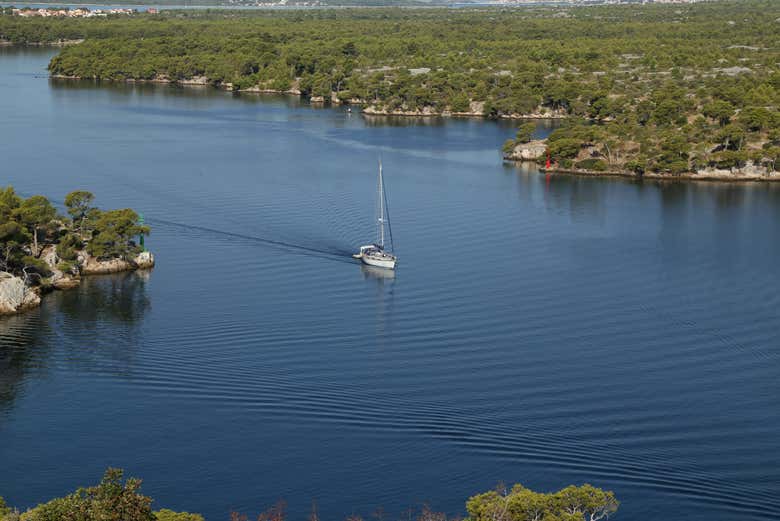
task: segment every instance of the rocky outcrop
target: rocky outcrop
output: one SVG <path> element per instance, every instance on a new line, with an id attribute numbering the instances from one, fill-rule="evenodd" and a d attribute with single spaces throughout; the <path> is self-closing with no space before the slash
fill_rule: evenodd
<path id="1" fill-rule="evenodd" d="M 45 246 L 39 258 L 48 264 L 51 276 L 46 279 L 41 287 L 47 289 L 65 290 L 77 287 L 81 281 L 80 275 L 101 274 L 152 268 L 155 263 L 153 254 L 147 251 L 140 253 L 130 261 L 120 259 L 100 260 L 89 255 L 85 252 L 80 252 L 77 261 L 79 266 L 74 266 L 71 270 L 61 271 L 62 265 L 54 245 Z M 40 305 L 40 288 L 27 286 L 23 279 L 7 272 L 0 272 L 0 315 L 17 313 Z"/>
<path id="2" fill-rule="evenodd" d="M 504 155 L 504 159 L 519 161 L 534 161 L 543 157 L 547 149 L 547 146 L 545 140 L 535 140 L 527 143 L 516 144 L 512 150 Z"/>
<path id="3" fill-rule="evenodd" d="M 25 285 L 24 280 L 7 272 L 0 272 L 0 314 L 11 314 L 19 312 L 29 308 L 35 307 L 40 304 L 40 297 L 37 291 Z"/>
<path id="4" fill-rule="evenodd" d="M 85 275 L 104 274 L 115 273 L 132 270 L 133 269 L 130 263 L 123 259 L 118 258 L 107 260 L 100 260 L 97 258 L 85 254 L 79 258 L 80 262 L 80 272 Z"/>
<path id="5" fill-rule="evenodd" d="M 443 116 L 442 112 L 438 111 L 432 107 L 427 106 L 422 108 L 422 109 L 408 110 L 402 108 L 394 109 L 387 109 L 373 105 L 363 108 L 363 113 L 367 115 L 377 115 L 400 116 L 415 116 L 420 117 Z"/>
<path id="6" fill-rule="evenodd" d="M 82 274 L 87 275 L 116 273 L 138 269 L 147 269 L 154 266 L 154 258 L 151 252 L 146 251 L 141 253 L 130 261 L 118 258 L 106 260 L 101 260 L 84 252 L 79 255 L 80 270 Z"/>
<path id="7" fill-rule="evenodd" d="M 149 269 L 153 267 L 155 263 L 153 254 L 148 251 L 144 251 L 139 254 L 134 260 L 137 269 Z"/>
<path id="8" fill-rule="evenodd" d="M 501 115 L 501 119 L 565 119 L 569 117 L 565 110 L 547 108 L 549 107 L 538 106 L 533 112 L 527 113 L 519 113 L 505 114 Z"/>
<path id="9" fill-rule="evenodd" d="M 192 78 L 179 80 L 178 81 L 179 84 L 184 85 L 206 86 L 210 84 L 209 78 L 205 76 L 193 76 Z"/>

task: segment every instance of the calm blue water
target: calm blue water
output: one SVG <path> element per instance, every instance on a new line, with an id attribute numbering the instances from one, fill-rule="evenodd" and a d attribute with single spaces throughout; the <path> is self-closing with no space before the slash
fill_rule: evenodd
<path id="1" fill-rule="evenodd" d="M 44 69 L 54 51 L 1 49 L 0 54 L 0 178 L 25 194 L 44 193 L 59 201 L 72 189 L 90 189 L 103 207 L 131 206 L 144 214 L 154 229 L 148 243 L 159 261 L 153 273 L 88 278 L 79 290 L 49 295 L 37 311 L 0 321 L 0 492 L 13 506 L 26 507 L 98 480 L 105 466 L 118 466 L 141 478 L 156 506 L 202 512 L 211 520 L 225 520 L 231 508 L 253 514 L 284 497 L 294 519 L 303 519 L 314 499 L 325 521 L 384 508 L 390 519 L 427 500 L 434 509 L 462 515 L 466 498 L 503 480 L 546 491 L 585 481 L 614 490 L 622 503 L 618 519 L 767 520 L 780 518 L 780 350 L 778 282 L 780 186 L 640 183 L 623 180 L 552 177 L 502 164 L 498 151 L 512 126 L 466 120 L 441 122 L 371 120 L 339 109 L 314 109 L 291 99 L 239 97 L 208 90 L 50 83 Z M 371 238 L 376 162 L 382 154 L 400 269 L 391 278 L 352 263 L 348 253 Z"/>

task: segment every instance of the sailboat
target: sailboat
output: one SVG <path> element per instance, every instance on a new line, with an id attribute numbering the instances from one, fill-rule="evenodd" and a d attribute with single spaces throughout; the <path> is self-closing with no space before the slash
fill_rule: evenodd
<path id="1" fill-rule="evenodd" d="M 361 246 L 359 253 L 353 254 L 354 258 L 359 259 L 365 264 L 371 266 L 388 269 L 394 269 L 397 263 L 397 257 L 392 253 L 393 245 L 387 201 L 383 178 L 382 164 L 379 160 L 377 220 L 377 242 L 373 244 Z M 385 250 L 385 226 L 387 228 L 390 245 L 390 250 Z"/>

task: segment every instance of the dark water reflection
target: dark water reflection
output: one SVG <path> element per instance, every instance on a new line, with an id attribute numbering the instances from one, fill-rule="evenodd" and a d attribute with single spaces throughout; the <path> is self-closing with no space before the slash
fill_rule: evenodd
<path id="1" fill-rule="evenodd" d="M 76 319 L 88 326 L 98 323 L 112 322 L 122 324 L 132 324 L 141 320 L 151 304 L 145 289 L 152 272 L 146 270 L 142 271 L 83 277 L 81 286 L 75 290 L 55 293 L 48 304 L 52 310 L 56 310 L 70 318 Z"/>
<path id="2" fill-rule="evenodd" d="M 40 311 L 34 311 L 17 316 L 0 317 L 0 381 L 0 414 L 5 414 L 11 407 L 18 391 L 26 376 L 26 370 L 31 366 L 34 359 L 33 351 L 44 347 L 40 339 L 46 337 L 49 324 L 45 321 L 40 321 Z M 46 359 L 46 353 L 42 358 Z"/>
<path id="3" fill-rule="evenodd" d="M 61 356 L 70 361 L 76 360 L 83 367 L 92 363 L 91 354 L 100 359 L 107 358 L 118 365 L 120 373 L 132 363 L 134 349 L 142 340 L 136 327 L 151 304 L 144 289 L 151 274 L 147 271 L 137 272 L 85 277 L 78 288 L 44 296 L 42 308 L 14 316 L 0 317 L 0 407 L 9 411 L 21 383 L 28 378 L 37 378 L 51 370 L 55 370 Z M 116 342 L 109 337 L 121 331 L 122 339 Z"/>
<path id="4" fill-rule="evenodd" d="M 520 121 L 364 118 L 343 108 L 315 110 L 291 97 L 234 95 L 207 89 L 49 82 L 43 74 L 51 50 L 0 50 L 0 143 L 5 179 L 25 194 L 44 193 L 59 201 L 73 188 L 91 189 L 104 207 L 135 207 L 154 228 L 148 242 L 159 262 L 153 273 L 89 278 L 79 290 L 49 295 L 39 311 L 0 321 L 0 494 L 22 508 L 95 480 L 109 464 L 145 478 L 144 490 L 166 507 L 204 512 L 212 520 L 226 519 L 229 508 L 257 512 L 284 496 L 294 518 L 303 518 L 314 498 L 324 520 L 384 507 L 391 517 L 424 500 L 449 513 L 462 513 L 465 498 L 502 480 L 548 491 L 584 481 L 614 489 L 622 503 L 619 518 L 712 521 L 777 519 L 780 460 L 778 282 L 780 187 L 540 175 L 533 165 L 503 165 L 498 150 Z M 348 254 L 373 236 L 375 174 L 380 154 L 385 165 L 399 264 L 396 273 L 377 272 L 353 263 Z M 536 133 L 543 137 L 556 123 L 544 121 Z"/>

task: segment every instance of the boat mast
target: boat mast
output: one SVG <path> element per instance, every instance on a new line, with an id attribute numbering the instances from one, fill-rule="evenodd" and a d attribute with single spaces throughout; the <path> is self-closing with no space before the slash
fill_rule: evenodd
<path id="1" fill-rule="evenodd" d="M 378 217 L 379 239 L 379 246 L 384 248 L 384 195 L 383 191 L 382 168 L 382 163 L 380 157 L 379 164 L 378 190 L 379 202 L 379 213 Z"/>

